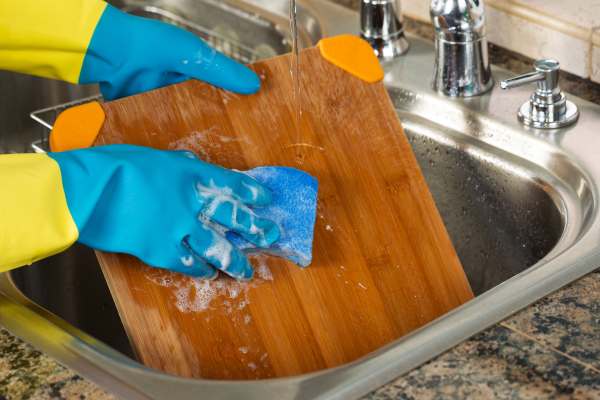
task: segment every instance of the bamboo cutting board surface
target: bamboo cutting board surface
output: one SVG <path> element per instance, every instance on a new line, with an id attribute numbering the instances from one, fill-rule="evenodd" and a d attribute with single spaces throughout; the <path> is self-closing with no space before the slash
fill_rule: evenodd
<path id="1" fill-rule="evenodd" d="M 317 49 L 308 49 L 301 54 L 301 82 L 302 116 L 297 120 L 288 55 L 257 63 L 253 67 L 264 81 L 261 92 L 253 96 L 239 96 L 196 81 L 191 81 L 105 104 L 106 120 L 96 144 L 128 143 L 166 149 L 190 149 L 206 161 L 241 170 L 262 165 L 284 165 L 303 169 L 319 179 L 319 201 L 312 266 L 303 270 L 289 262 L 270 256 L 252 257 L 258 275 L 252 282 L 242 283 L 223 277 L 208 283 L 146 266 L 133 256 L 99 253 L 99 260 L 128 335 L 140 360 L 150 367 L 181 376 L 223 379 L 255 379 L 286 376 L 315 371 L 353 361 L 412 331 L 472 298 L 470 287 L 383 84 L 363 82 L 324 60 Z"/>

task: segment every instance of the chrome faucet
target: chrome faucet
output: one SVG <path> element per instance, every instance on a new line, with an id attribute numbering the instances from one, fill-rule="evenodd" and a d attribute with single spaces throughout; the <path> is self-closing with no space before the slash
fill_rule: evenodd
<path id="1" fill-rule="evenodd" d="M 445 95 L 455 97 L 465 97 L 476 96 L 484 93 L 493 87 L 493 81 L 488 56 L 484 8 L 483 0 L 431 0 L 430 14 L 435 31 L 435 66 L 433 80 L 433 89 Z"/>
<path id="2" fill-rule="evenodd" d="M 400 0 L 361 0 L 360 14 L 361 24 L 361 37 L 368 41 L 374 49 L 377 56 L 384 59 L 391 59 L 403 54 L 408 50 L 409 44 L 405 37 L 401 14 Z"/>

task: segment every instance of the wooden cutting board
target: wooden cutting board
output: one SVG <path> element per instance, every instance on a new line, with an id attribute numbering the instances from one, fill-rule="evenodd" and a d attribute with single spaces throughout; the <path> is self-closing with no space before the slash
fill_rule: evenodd
<path id="1" fill-rule="evenodd" d="M 262 90 L 257 95 L 239 96 L 196 81 L 192 81 L 104 104 L 106 119 L 97 144 L 128 143 L 166 149 L 190 149 L 204 160 L 240 170 L 262 165 L 282 165 L 301 168 L 319 179 L 319 202 L 314 245 L 314 261 L 307 270 L 275 257 L 259 256 L 252 259 L 259 275 L 249 284 L 222 277 L 211 283 L 148 267 L 131 256 L 99 253 L 99 260 L 126 329 L 140 361 L 151 367 L 180 376 L 225 379 L 254 379 L 286 376 L 319 370 L 353 361 L 412 331 L 472 298 L 470 287 L 383 84 L 368 84 L 325 61 L 317 49 L 308 49 L 301 54 L 301 82 L 302 116 L 297 120 L 288 55 L 257 63 L 253 67 L 263 80 Z"/>

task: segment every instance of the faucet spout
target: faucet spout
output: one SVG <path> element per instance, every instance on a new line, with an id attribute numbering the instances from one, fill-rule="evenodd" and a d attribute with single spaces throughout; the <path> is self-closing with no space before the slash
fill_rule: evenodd
<path id="1" fill-rule="evenodd" d="M 453 97 L 467 97 L 480 95 L 493 88 L 493 81 L 488 56 L 488 49 L 486 33 L 484 6 L 483 0 L 431 0 L 430 13 L 435 32 L 435 64 L 433 80 L 433 88 L 440 93 Z"/>
<path id="2" fill-rule="evenodd" d="M 408 50 L 409 44 L 405 37 L 401 15 L 400 0 L 361 0 L 360 14 L 361 24 L 361 37 L 369 42 L 374 49 L 377 56 L 384 59 L 391 59 L 403 54 Z"/>

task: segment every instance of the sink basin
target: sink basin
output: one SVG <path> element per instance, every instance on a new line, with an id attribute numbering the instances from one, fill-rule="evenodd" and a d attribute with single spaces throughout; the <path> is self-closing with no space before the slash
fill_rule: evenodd
<path id="1" fill-rule="evenodd" d="M 411 36 L 411 49 L 407 55 L 385 65 L 386 76 L 384 81 L 477 298 L 418 330 L 361 359 L 341 367 L 302 376 L 256 382 L 227 382 L 183 379 L 151 370 L 137 363 L 92 250 L 76 244 L 66 252 L 0 276 L 0 324 L 122 398 L 163 398 L 182 399 L 204 397 L 264 399 L 339 399 L 360 396 L 566 284 L 600 266 L 600 228 L 597 200 L 600 177 L 600 138 L 596 133 L 600 120 L 600 107 L 570 96 L 582 110 L 578 124 L 566 130 L 542 131 L 525 129 L 516 120 L 516 110 L 528 97 L 530 88 L 518 88 L 506 93 L 496 89 L 482 97 L 466 99 L 442 98 L 429 88 L 429 74 L 433 67 L 433 44 Z M 246 62 L 288 51 L 287 0 L 243 0 L 237 1 L 189 0 L 127 1 L 114 3 L 132 13 L 162 19 L 195 32 L 225 52 Z M 0 89 L 16 93 L 15 99 L 0 98 L 1 152 L 21 152 L 45 134 L 43 129 L 27 118 L 29 111 L 98 93 L 95 87 L 81 87 L 8 73 L 0 73 Z M 315 44 L 321 36 L 356 31 L 358 24 L 357 14 L 321 0 L 299 0 L 299 25 L 303 47 Z M 497 80 L 508 76 L 507 71 L 493 70 Z"/>
<path id="2" fill-rule="evenodd" d="M 500 284 L 538 262 L 554 248 L 563 234 L 566 222 L 563 205 L 553 188 L 517 173 L 517 169 L 535 171 L 541 178 L 545 172 L 521 159 L 514 159 L 509 155 L 475 142 L 469 149 L 469 137 L 399 109 L 398 113 L 419 164 L 434 198 L 475 295 L 480 294 Z"/>

